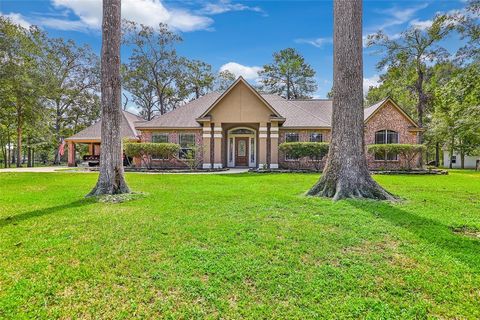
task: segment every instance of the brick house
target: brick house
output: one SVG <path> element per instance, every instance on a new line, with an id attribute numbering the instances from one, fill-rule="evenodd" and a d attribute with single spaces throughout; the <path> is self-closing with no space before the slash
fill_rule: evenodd
<path id="1" fill-rule="evenodd" d="M 216 92 L 209 93 L 151 121 L 135 123 L 135 127 L 141 142 L 168 142 L 180 144 L 181 150 L 179 156 L 169 159 L 153 159 L 152 167 L 186 167 L 186 162 L 182 159 L 188 149 L 195 148 L 198 162 L 204 168 L 244 167 L 259 168 L 295 168 L 301 165 L 313 166 L 313 162 L 303 159 L 293 159 L 279 150 L 278 145 L 284 142 L 304 141 L 323 142 L 331 141 L 331 129 L 332 100 L 287 100 L 277 95 L 259 93 L 240 76 L 224 93 Z M 421 129 L 392 99 L 388 98 L 365 109 L 365 143 L 402 143 L 414 144 Z M 405 168 L 405 160 L 398 155 L 386 154 L 384 155 L 367 155 L 370 169 L 383 168 Z M 317 162 L 316 167 L 324 166 L 325 159 Z M 135 159 L 135 165 L 140 165 L 140 159 Z"/>

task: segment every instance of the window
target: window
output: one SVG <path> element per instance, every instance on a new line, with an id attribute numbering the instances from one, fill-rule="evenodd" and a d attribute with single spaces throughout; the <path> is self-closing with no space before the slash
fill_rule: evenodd
<path id="1" fill-rule="evenodd" d="M 310 136 L 310 142 L 323 142 L 323 135 L 320 133 L 311 133 Z"/>
<path id="2" fill-rule="evenodd" d="M 390 130 L 380 130 L 382 131 L 377 131 L 375 134 L 375 144 L 398 144 L 399 142 L 399 137 L 398 132 Z M 392 153 L 376 153 L 375 156 L 375 160 L 392 161 L 394 161 L 398 160 L 398 154 Z"/>
<path id="3" fill-rule="evenodd" d="M 168 133 L 153 133 L 152 138 L 152 142 L 155 143 L 168 143 Z"/>
<path id="4" fill-rule="evenodd" d="M 457 159 L 456 155 L 452 155 L 451 159 L 451 163 L 454 164 L 456 164 L 456 157 Z"/>
<path id="5" fill-rule="evenodd" d="M 180 147 L 179 156 L 180 159 L 187 159 L 189 154 L 189 152 L 194 152 L 193 146 L 194 148 L 195 144 L 195 134 L 180 134 L 179 137 L 179 143 Z M 194 153 L 191 157 L 195 157 Z"/>
<path id="6" fill-rule="evenodd" d="M 299 134 L 297 133 L 286 133 L 286 142 L 298 142 L 299 140 Z"/>

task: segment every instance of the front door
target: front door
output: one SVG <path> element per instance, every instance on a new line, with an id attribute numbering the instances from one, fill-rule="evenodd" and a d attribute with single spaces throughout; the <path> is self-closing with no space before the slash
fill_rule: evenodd
<path id="1" fill-rule="evenodd" d="M 235 140 L 235 166 L 243 166 L 247 167 L 248 165 L 248 154 L 249 138 L 247 137 L 236 137 Z"/>

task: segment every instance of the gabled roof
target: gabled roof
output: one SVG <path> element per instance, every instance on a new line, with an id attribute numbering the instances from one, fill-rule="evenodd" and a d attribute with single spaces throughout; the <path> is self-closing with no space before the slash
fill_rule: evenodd
<path id="1" fill-rule="evenodd" d="M 121 123 L 120 132 L 121 138 L 138 139 L 138 134 L 135 127 L 145 121 L 140 117 L 127 111 L 122 111 L 122 119 Z M 65 139 L 67 141 L 96 141 L 100 142 L 101 138 L 101 128 L 102 120 L 99 120 L 94 124 L 77 133 L 72 136 Z"/>
<path id="2" fill-rule="evenodd" d="M 263 102 L 267 108 L 268 108 L 272 111 L 273 115 L 277 117 L 282 118 L 282 117 L 274 107 L 260 94 L 246 81 L 244 79 L 241 75 L 233 84 L 231 84 L 229 88 L 220 95 L 217 99 L 207 110 L 203 112 L 199 119 L 206 117 L 211 110 L 230 92 L 240 83 L 244 84 L 253 94 L 259 98 L 259 100 Z"/>
<path id="3" fill-rule="evenodd" d="M 273 94 L 266 94 L 258 92 L 242 78 L 240 77 L 224 93 L 216 92 L 212 92 L 190 102 L 168 113 L 158 117 L 148 122 L 141 123 L 136 126 L 137 129 L 170 129 L 193 128 L 201 128 L 200 120 L 208 120 L 208 114 L 237 84 L 243 83 L 271 110 L 273 115 L 282 121 L 282 127 L 287 128 L 331 128 L 332 115 L 333 105 L 332 100 L 324 99 L 292 100 L 287 100 L 280 96 Z M 369 121 L 376 112 L 377 112 L 389 102 L 401 112 L 412 124 L 416 129 L 418 126 L 414 120 L 389 97 L 377 103 L 364 109 L 364 116 L 365 122 Z"/>
<path id="4" fill-rule="evenodd" d="M 388 97 L 383 100 L 371 106 L 364 109 L 364 116 L 365 122 L 369 121 L 382 107 L 386 106 L 388 101 L 392 105 L 397 109 L 398 109 L 401 114 L 414 126 L 412 127 L 418 128 L 418 124 L 396 103 L 391 97 Z"/>

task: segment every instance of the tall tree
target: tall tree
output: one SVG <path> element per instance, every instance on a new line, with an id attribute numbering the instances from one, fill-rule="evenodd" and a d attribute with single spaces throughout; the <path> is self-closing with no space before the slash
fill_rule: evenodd
<path id="1" fill-rule="evenodd" d="M 147 67 L 144 64 L 139 69 L 133 69 L 129 70 L 128 67 L 124 68 L 123 84 L 123 88 L 129 92 L 135 105 L 138 106 L 140 116 L 146 120 L 150 121 L 158 114 L 160 113 L 158 106 L 157 92 L 156 88 L 150 80 L 146 76 L 149 72 L 141 69 Z"/>
<path id="2" fill-rule="evenodd" d="M 333 95 L 332 136 L 326 166 L 320 180 L 309 190 L 308 195 L 330 197 L 334 200 L 349 198 L 393 199 L 394 197 L 378 185 L 371 177 L 367 165 L 364 146 L 363 84 L 362 33 L 362 0 L 334 0 L 334 72 Z"/>
<path id="3" fill-rule="evenodd" d="M 450 154 L 450 159 L 455 150 L 460 153 L 461 168 L 464 167 L 465 156 L 480 150 L 480 108 L 480 88 L 478 85 L 480 82 L 480 64 L 472 64 L 459 72 L 449 81 L 444 85 L 435 89 L 435 110 L 432 115 L 432 121 L 429 127 L 429 135 L 431 135 L 446 146 Z"/>
<path id="4" fill-rule="evenodd" d="M 98 115 L 99 103 L 97 96 L 99 89 L 99 63 L 98 58 L 91 50 L 88 46 L 78 47 L 73 40 L 66 41 L 59 38 L 52 38 L 50 39 L 45 39 L 45 48 L 41 64 L 45 81 L 45 85 L 49 88 L 45 92 L 45 99 L 47 104 L 52 111 L 54 122 L 54 128 L 55 137 L 54 146 L 58 147 L 63 137 L 73 133 L 79 117 L 78 111 L 81 111 L 82 118 L 91 118 Z M 55 153 L 54 164 L 60 163 L 60 155 L 58 151 Z"/>
<path id="5" fill-rule="evenodd" d="M 416 74 L 410 85 L 414 90 L 416 97 L 416 109 L 418 125 L 423 128 L 424 122 L 424 117 L 431 94 L 425 90 L 425 77 L 428 63 L 436 61 L 443 61 L 449 56 L 448 51 L 438 44 L 453 30 L 455 23 L 446 15 L 437 15 L 434 19 L 432 25 L 424 29 L 417 26 L 413 26 L 402 33 L 398 39 L 390 39 L 383 31 L 379 31 L 375 34 L 368 36 L 367 45 L 380 47 L 384 56 L 376 66 L 381 69 L 388 65 L 389 67 L 414 66 Z M 423 143 L 423 134 L 419 131 L 417 143 Z M 420 156 L 420 162 L 422 161 Z"/>
<path id="6" fill-rule="evenodd" d="M 179 103 L 185 101 L 188 96 L 185 83 L 184 59 L 179 57 L 175 49 L 175 45 L 182 40 L 180 36 L 169 30 L 166 24 L 160 23 L 158 28 L 154 28 L 129 21 L 124 21 L 124 42 L 128 45 L 132 47 L 132 53 L 129 58 L 129 62 L 127 65 L 127 72 L 132 72 L 143 81 L 148 81 L 148 87 L 154 87 L 156 95 L 156 101 L 159 113 L 164 114 L 177 107 Z"/>
<path id="7" fill-rule="evenodd" d="M 8 19 L 0 16 L 0 37 L 1 55 L 0 60 L 2 61 L 0 82 L 2 88 L 1 93 L 10 110 L 13 110 L 16 135 L 16 154 L 15 156 L 17 168 L 22 165 L 22 153 L 25 127 L 29 125 L 34 125 L 34 121 L 40 113 L 42 106 L 40 102 L 43 87 L 39 72 L 39 60 L 42 35 L 38 28 L 33 27 L 26 29 L 13 23 Z"/>
<path id="8" fill-rule="evenodd" d="M 212 90 L 213 84 L 215 78 L 211 70 L 211 65 L 201 61 L 197 60 L 185 60 L 186 69 L 186 73 L 185 82 L 187 86 L 187 90 L 192 92 L 197 99 L 201 96 Z"/>
<path id="9" fill-rule="evenodd" d="M 102 44 L 101 55 L 101 92 L 102 114 L 101 139 L 100 172 L 98 180 L 96 185 L 87 196 L 93 196 L 107 194 L 114 194 L 129 193 L 130 191 L 124 178 L 122 147 L 120 132 L 121 121 L 122 117 L 121 104 L 120 50 L 121 40 L 121 0 L 103 0 Z"/>
<path id="10" fill-rule="evenodd" d="M 215 90 L 220 91 L 224 91 L 226 90 L 235 82 L 236 78 L 235 74 L 234 74 L 228 70 L 224 70 L 219 72 L 215 80 Z"/>
<path id="11" fill-rule="evenodd" d="M 317 85 L 314 78 L 316 73 L 311 66 L 307 63 L 302 55 L 293 48 L 287 48 L 273 54 L 274 59 L 273 63 L 264 65 L 263 69 L 258 73 L 261 79 L 262 86 L 262 90 L 268 92 L 278 94 L 288 99 L 294 99 L 311 98 L 311 96 L 317 89 Z"/>
<path id="12" fill-rule="evenodd" d="M 472 61 L 480 61 L 480 25 L 478 22 L 478 18 L 480 15 L 480 0 L 469 0 L 464 13 L 457 13 L 452 15 L 453 21 L 457 22 L 456 26 L 463 38 L 467 40 L 466 44 L 458 51 L 456 56 L 461 62 Z"/>

